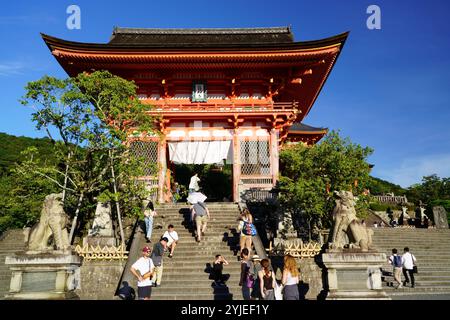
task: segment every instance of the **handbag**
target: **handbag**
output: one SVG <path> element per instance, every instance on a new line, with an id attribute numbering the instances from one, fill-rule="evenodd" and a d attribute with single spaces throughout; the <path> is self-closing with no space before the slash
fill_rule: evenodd
<path id="1" fill-rule="evenodd" d="M 284 288 L 283 285 L 279 285 L 277 281 L 275 281 L 275 286 L 274 290 L 275 300 L 283 300 L 283 293 L 282 293 Z"/>
<path id="2" fill-rule="evenodd" d="M 249 288 L 253 288 L 254 283 L 254 279 L 252 274 L 247 274 L 246 283 L 246 287 Z"/>
<path id="3" fill-rule="evenodd" d="M 412 271 L 414 273 L 418 273 L 418 269 L 416 265 L 414 265 Z"/>

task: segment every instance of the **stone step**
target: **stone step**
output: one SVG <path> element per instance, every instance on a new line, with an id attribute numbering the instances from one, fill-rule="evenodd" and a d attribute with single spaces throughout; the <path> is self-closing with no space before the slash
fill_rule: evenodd
<path id="1" fill-rule="evenodd" d="M 188 286 L 180 287 L 170 287 L 164 286 L 164 280 L 163 278 L 161 287 L 157 287 L 154 291 L 156 296 L 156 291 L 164 291 L 164 294 L 170 294 L 168 293 L 177 294 L 183 293 L 192 295 L 203 294 L 208 292 L 211 294 L 213 293 L 220 294 L 230 293 L 230 288 L 226 287 L 214 287 L 214 288 L 210 286 L 204 287 L 186 287 Z M 152 297 L 153 295 L 153 289 L 152 291 Z"/>
<path id="2" fill-rule="evenodd" d="M 238 204 L 233 202 L 210 202 L 206 201 L 205 203 L 209 208 L 209 206 L 226 207 L 238 207 Z M 155 207 L 180 207 L 190 206 L 190 204 L 186 202 L 180 202 L 176 203 L 161 203 L 156 205 Z"/>
<path id="3" fill-rule="evenodd" d="M 184 275 L 177 273 L 166 273 L 164 269 L 163 273 L 163 277 L 162 282 L 170 281 L 174 282 L 179 282 L 181 287 L 183 283 L 188 282 L 195 283 L 198 281 L 202 281 L 204 282 L 209 281 L 210 284 L 213 280 L 209 279 L 210 274 L 203 271 L 199 272 L 197 277 L 193 274 L 189 274 L 189 278 Z M 224 271 L 224 275 L 226 274 L 231 275 L 229 281 L 238 284 L 240 277 L 240 270 L 234 270 L 232 271 Z"/>
<path id="4" fill-rule="evenodd" d="M 434 262 L 429 260 L 424 260 L 426 261 L 419 261 L 421 262 L 417 264 L 420 269 L 425 267 L 428 268 L 439 269 L 443 269 L 450 270 L 450 265 L 444 261 L 438 261 Z M 392 270 L 392 266 L 388 264 L 385 264 L 384 267 L 390 267 Z"/>
<path id="5" fill-rule="evenodd" d="M 373 240 L 373 244 L 377 244 L 386 246 L 399 245 L 405 246 L 408 244 L 411 246 L 417 247 L 424 246 L 431 246 L 444 247 L 446 246 L 450 243 L 450 239 L 444 239 L 439 238 L 435 239 L 429 239 L 421 241 L 418 241 L 418 239 L 375 239 Z"/>
<path id="6" fill-rule="evenodd" d="M 181 256 L 182 255 L 188 255 L 189 258 L 192 258 L 194 256 L 205 256 L 203 255 L 208 254 L 212 257 L 216 256 L 215 255 L 220 253 L 220 251 L 225 251 L 230 252 L 228 251 L 238 250 L 235 248 L 231 248 L 227 246 L 225 246 L 221 248 L 211 248 L 207 246 L 204 247 L 200 250 L 193 245 L 193 247 L 191 248 L 180 248 L 176 247 L 174 252 L 174 256 L 173 259 L 177 259 L 176 258 Z"/>
<path id="7" fill-rule="evenodd" d="M 403 287 L 400 289 L 396 289 L 393 287 L 385 287 L 383 288 L 389 296 L 415 295 L 422 295 L 427 294 L 431 295 L 440 294 L 450 294 L 450 288 L 446 287 L 420 287 L 422 288 L 417 287 L 415 288 Z"/>
<path id="8" fill-rule="evenodd" d="M 163 212 L 167 212 L 180 213 L 191 212 L 190 207 L 168 208 L 160 208 L 156 207 L 155 210 L 158 213 Z M 208 207 L 209 212 L 226 213 L 230 213 L 240 214 L 240 211 L 236 208 L 226 208 L 212 207 Z"/>
<path id="9" fill-rule="evenodd" d="M 173 271 L 175 270 L 179 275 L 183 272 L 192 272 L 196 273 L 199 272 L 204 273 L 206 274 L 205 270 L 207 269 L 207 264 L 211 264 L 212 266 L 212 262 L 204 261 L 203 262 L 196 265 L 193 264 L 189 265 L 184 265 L 180 264 L 172 259 L 170 259 L 170 263 L 171 262 L 173 261 L 173 265 L 168 263 L 168 259 L 164 259 L 164 273 L 167 269 L 168 273 L 169 271 Z M 240 263 L 236 261 L 235 261 L 224 267 L 224 272 L 240 272 Z"/>
<path id="10" fill-rule="evenodd" d="M 166 212 L 159 212 L 157 216 L 153 219 L 173 219 L 190 220 L 192 214 L 188 213 L 184 213 L 184 214 L 180 213 Z M 227 214 L 229 213 L 216 212 L 218 213 L 212 212 L 210 212 L 210 217 L 213 218 L 224 220 L 232 220 L 237 221 L 239 218 L 239 214 L 233 213 Z"/>
<path id="11" fill-rule="evenodd" d="M 239 233 L 237 233 L 237 226 L 232 226 L 225 224 L 216 224 L 212 223 L 214 224 L 208 224 L 206 229 L 206 233 L 213 234 L 222 234 L 222 236 L 225 232 L 228 234 L 235 235 L 239 235 Z M 189 226 L 179 225 L 172 223 L 174 226 L 174 230 L 179 234 L 188 234 L 192 233 L 197 230 L 193 226 Z M 166 229 L 153 229 L 152 233 L 158 234 L 162 234 L 168 230 Z"/>
<path id="12" fill-rule="evenodd" d="M 176 218 L 164 218 L 164 220 L 162 219 L 155 219 L 154 222 L 154 227 L 156 223 L 157 224 L 162 224 L 164 229 L 166 229 L 165 227 L 170 224 L 174 225 L 175 227 L 184 226 L 182 227 L 187 226 L 191 227 L 196 223 L 185 220 L 184 220 Z M 220 227 L 229 225 L 230 226 L 234 228 L 238 228 L 239 222 L 235 219 L 228 219 L 210 218 L 208 221 L 208 225 L 211 225 L 216 226 L 214 225 L 220 226 Z"/>
<path id="13" fill-rule="evenodd" d="M 238 239 L 229 239 L 225 241 L 219 238 L 215 239 L 211 238 L 205 240 L 204 236 L 200 242 L 196 242 L 195 238 L 182 237 L 179 240 L 175 250 L 181 249 L 182 250 L 189 248 L 193 250 L 201 250 L 208 247 L 221 249 L 219 248 L 223 248 L 234 249 L 240 245 Z M 151 243 L 146 243 L 144 244 L 150 247 L 154 247 L 152 246 L 159 241 L 159 236 L 158 239 L 154 239 Z"/>
<path id="14" fill-rule="evenodd" d="M 437 280 L 430 280 L 428 281 L 416 281 L 415 285 L 417 288 L 426 287 L 431 287 L 429 288 L 436 287 L 448 287 L 450 290 L 450 281 L 441 280 L 443 281 Z M 402 277 L 402 281 L 404 280 Z M 395 286 L 395 283 L 394 284 Z"/>
<path id="15" fill-rule="evenodd" d="M 188 268 L 194 268 L 198 269 L 202 267 L 206 269 L 206 264 L 213 264 L 214 257 L 212 257 L 212 259 L 202 261 L 198 260 L 193 261 L 192 259 L 187 259 L 183 261 L 180 256 L 180 260 L 175 260 L 175 256 L 173 259 L 168 259 L 164 258 L 164 268 L 173 266 L 179 268 L 183 267 Z M 232 267 L 234 263 L 238 264 L 240 269 L 240 263 L 236 260 L 236 256 L 227 255 L 229 256 L 224 255 L 229 262 L 231 264 L 224 266 L 224 272 L 230 267 Z M 229 260 L 234 260 L 232 261 Z"/>
<path id="16" fill-rule="evenodd" d="M 174 294 L 156 293 L 156 291 L 152 293 L 151 300 L 189 300 L 193 301 L 216 300 L 242 300 L 242 295 L 238 293 L 215 294 L 213 293 L 205 294 L 205 293 L 193 295 L 191 294 L 179 294 L 181 293 Z"/>
<path id="17" fill-rule="evenodd" d="M 211 243 L 222 243 L 226 244 L 230 242 L 239 242 L 239 237 L 225 237 L 225 240 L 223 234 L 215 235 L 210 235 L 206 231 L 206 235 L 202 237 L 202 242 L 198 243 L 197 246 L 200 246 L 203 242 L 207 245 Z M 179 239 L 178 241 L 181 246 L 182 241 L 183 242 L 188 243 L 194 243 L 195 241 L 194 235 L 185 233 L 181 234 L 179 234 Z M 152 243 L 157 243 L 162 235 L 153 236 L 152 234 Z"/>
<path id="18" fill-rule="evenodd" d="M 213 284 L 214 280 L 209 278 L 209 274 L 205 273 L 202 277 L 190 278 L 175 277 L 171 275 L 166 276 L 163 273 L 163 278 L 161 284 L 165 287 L 176 288 L 174 287 L 182 288 L 187 287 L 194 288 L 198 287 L 199 288 L 211 288 L 215 286 Z M 239 288 L 239 274 L 232 274 L 228 281 L 226 283 L 227 287 L 232 288 Z"/>

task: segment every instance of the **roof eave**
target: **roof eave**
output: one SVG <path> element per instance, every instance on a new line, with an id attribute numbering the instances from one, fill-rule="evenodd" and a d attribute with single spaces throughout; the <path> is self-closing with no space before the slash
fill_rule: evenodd
<path id="1" fill-rule="evenodd" d="M 238 48 L 242 50 L 244 48 L 251 50 L 270 49 L 278 49 L 282 48 L 289 49 L 307 49 L 322 48 L 328 46 L 341 44 L 340 45 L 341 50 L 350 32 L 347 32 L 332 37 L 318 40 L 287 43 L 248 43 L 216 44 L 205 44 L 201 46 L 189 45 L 183 47 L 177 46 L 147 45 L 149 44 L 140 45 L 97 43 L 85 43 L 65 40 L 41 33 L 42 38 L 51 51 L 56 47 L 71 50 L 84 50 L 88 51 L 95 50 L 119 50 L 130 51 L 130 49 L 138 51 L 151 49 L 155 50 L 162 49 L 166 50 L 171 49 L 195 50 L 196 49 L 228 49 Z"/>

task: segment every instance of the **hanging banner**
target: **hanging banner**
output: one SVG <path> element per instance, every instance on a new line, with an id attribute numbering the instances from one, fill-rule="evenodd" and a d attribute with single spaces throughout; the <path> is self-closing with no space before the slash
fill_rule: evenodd
<path id="1" fill-rule="evenodd" d="M 170 161 L 175 163 L 192 164 L 208 164 L 223 163 L 224 158 L 228 163 L 232 163 L 232 154 L 231 141 L 227 141 L 192 141 L 170 142 L 168 143 L 169 147 L 169 153 Z"/>

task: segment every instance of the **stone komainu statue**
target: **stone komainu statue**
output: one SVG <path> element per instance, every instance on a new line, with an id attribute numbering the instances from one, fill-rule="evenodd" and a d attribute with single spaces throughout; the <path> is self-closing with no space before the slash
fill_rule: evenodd
<path id="1" fill-rule="evenodd" d="M 68 237 L 68 233 L 66 227 L 69 219 L 65 212 L 64 212 L 62 200 L 62 194 L 51 194 L 46 196 L 41 213 L 39 222 L 31 228 L 28 244 L 28 250 L 39 251 L 53 249 L 53 247 L 49 247 L 48 243 L 51 236 L 53 236 L 53 242 L 56 247 L 56 249 L 61 250 L 67 249 L 70 245 Z"/>
<path id="2" fill-rule="evenodd" d="M 348 191 L 335 191 L 335 195 L 337 196 L 336 205 L 333 211 L 333 219 L 334 223 L 332 228 L 333 230 L 330 247 L 336 249 L 341 249 L 348 245 L 351 248 L 359 248 L 364 252 L 368 251 L 371 247 L 373 230 L 369 229 L 360 222 L 356 216 L 355 203 L 352 192 Z"/>

